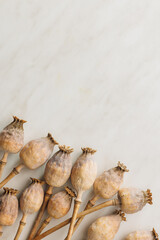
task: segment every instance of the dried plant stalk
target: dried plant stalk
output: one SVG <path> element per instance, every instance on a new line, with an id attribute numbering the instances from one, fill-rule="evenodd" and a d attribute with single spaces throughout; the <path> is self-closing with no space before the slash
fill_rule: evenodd
<path id="1" fill-rule="evenodd" d="M 0 184 L 0 190 L 3 186 L 7 185 L 5 184 L 7 183 L 13 178 L 20 173 L 21 170 L 25 167 L 24 164 L 20 163 L 22 164 L 20 164 L 12 170 L 12 171 Z"/>
<path id="2" fill-rule="evenodd" d="M 20 158 L 22 162 L 18 166 L 14 168 L 10 174 L 0 183 L 0 188 L 1 188 L 14 177 L 18 174 L 19 174 L 22 169 L 22 168 L 26 167 L 30 169 L 35 169 L 39 167 L 45 163 L 47 161 L 51 154 L 53 150 L 55 145 L 58 144 L 49 133 L 48 136 L 40 139 L 30 141 L 23 147 L 20 153 Z"/>
<path id="3" fill-rule="evenodd" d="M 77 215 L 77 218 L 80 218 L 85 216 L 93 212 L 97 211 L 106 207 L 113 206 L 118 206 L 122 209 L 126 211 L 123 212 L 127 213 L 133 205 L 137 207 L 133 210 L 136 212 L 141 210 L 142 208 L 142 201 L 143 203 L 143 208 L 148 202 L 148 204 L 152 204 L 152 195 L 149 189 L 145 192 L 137 189 L 138 190 L 134 191 L 134 195 L 132 189 L 128 188 L 128 197 L 129 196 L 133 196 L 132 197 L 132 201 L 130 202 L 126 196 L 122 196 L 122 195 L 117 198 L 110 200 L 98 205 L 86 210 L 82 212 Z M 72 218 L 70 218 L 52 228 L 35 238 L 34 240 L 38 240 L 43 238 L 47 236 L 65 226 L 70 223 Z M 141 195 L 140 193 L 141 198 L 139 201 L 139 196 L 137 200 L 137 192 L 139 192 L 144 193 Z M 123 189 L 120 189 L 121 193 L 122 193 Z M 126 188 L 123 190 L 126 191 Z M 130 193 L 130 195 L 129 195 L 129 191 Z M 129 190 L 130 189 L 130 191 Z"/>
<path id="4" fill-rule="evenodd" d="M 18 230 L 14 239 L 14 240 L 18 240 L 22 232 L 24 227 L 25 227 L 26 224 L 27 214 L 23 214 L 22 218 L 19 225 Z"/>
<path id="5" fill-rule="evenodd" d="M 45 194 L 44 201 L 40 211 L 32 229 L 29 235 L 28 240 L 29 240 L 33 239 L 36 234 L 37 229 L 44 214 L 46 207 L 51 195 L 52 195 L 53 189 L 55 187 L 60 187 L 64 185 L 66 183 L 70 176 L 72 165 L 70 157 L 70 155 L 73 151 L 73 149 L 64 145 L 63 146 L 59 146 L 59 151 L 54 154 L 48 162 L 45 169 L 44 178 L 48 186 L 47 192 Z"/>
<path id="6" fill-rule="evenodd" d="M 7 162 L 8 155 L 9 153 L 13 153 L 13 154 L 17 153 L 22 149 L 24 142 L 24 132 L 23 125 L 26 121 L 20 119 L 15 116 L 13 116 L 13 122 L 12 122 L 7 126 L 4 128 L 2 132 L 0 132 L 0 147 L 4 152 L 4 154 L 1 160 L 0 161 L 0 178 L 2 174 L 5 166 Z"/>
<path id="7" fill-rule="evenodd" d="M 77 218 L 80 218 L 91 213 L 99 210 L 103 208 L 111 206 L 115 206 L 119 205 L 119 201 L 114 199 L 98 205 L 90 209 L 88 209 L 84 211 L 77 214 Z M 44 239 L 43 238 L 58 230 L 67 225 L 71 222 L 72 218 L 70 218 L 61 223 L 53 227 L 47 231 L 36 237 L 35 236 L 34 240 Z"/>

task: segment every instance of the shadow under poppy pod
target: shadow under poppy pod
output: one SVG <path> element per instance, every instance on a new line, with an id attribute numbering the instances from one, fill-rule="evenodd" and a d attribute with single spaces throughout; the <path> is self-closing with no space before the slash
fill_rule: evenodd
<path id="1" fill-rule="evenodd" d="M 94 193 L 94 195 L 91 200 L 89 200 L 85 208 L 85 210 L 90 208 L 94 206 L 96 202 L 99 198 L 108 199 L 112 198 L 118 191 L 120 188 L 123 182 L 124 173 L 129 171 L 125 165 L 119 162 L 118 161 L 117 167 L 112 168 L 107 171 L 105 171 L 98 177 L 96 179 L 93 185 Z M 82 221 L 84 217 L 80 218 L 80 220 L 79 218 L 74 227 L 74 231 L 76 230 Z"/>
<path id="2" fill-rule="evenodd" d="M 129 234 L 125 237 L 125 240 L 159 240 L 158 234 L 156 232 L 154 228 L 153 229 L 152 231 L 142 230 L 136 231 Z"/>
<path id="3" fill-rule="evenodd" d="M 18 200 L 16 196 L 16 195 L 18 192 L 18 190 L 8 188 L 4 188 L 4 193 L 0 198 L 0 237 L 1 237 L 3 233 L 2 230 L 3 226 L 9 226 L 13 225 L 17 218 L 18 214 Z"/>
<path id="4" fill-rule="evenodd" d="M 71 173 L 72 163 L 70 154 L 73 152 L 73 149 L 64 145 L 63 146 L 59 146 L 59 151 L 54 154 L 49 160 L 46 165 L 44 176 L 45 181 L 48 185 L 48 188 L 46 192 L 44 197 L 44 201 L 40 211 L 28 238 L 28 240 L 29 240 L 33 239 L 36 233 L 38 227 L 43 215 L 50 197 L 52 194 L 54 186 L 55 187 L 60 187 L 64 185 L 67 181 L 69 178 Z"/>
<path id="5" fill-rule="evenodd" d="M 23 162 L 18 165 L 18 166 L 14 168 L 10 174 L 0 183 L 0 188 L 1 188 L 14 177 L 18 174 L 19 174 L 21 170 L 25 167 L 26 167 L 32 170 L 37 168 L 44 164 L 48 159 L 51 155 L 53 151 L 55 145 L 58 144 L 50 134 L 47 135 L 49 136 L 34 140 L 33 140 L 27 143 L 22 149 L 20 153 L 20 160 Z"/>
<path id="6" fill-rule="evenodd" d="M 97 220 L 92 223 L 88 230 L 87 240 L 113 240 L 115 236 L 119 229 L 120 225 L 122 221 L 126 221 L 125 214 L 121 211 L 116 211 L 114 214 L 98 218 Z"/>
<path id="7" fill-rule="evenodd" d="M 11 153 L 15 154 L 19 152 L 22 148 L 24 144 L 24 133 L 23 124 L 27 121 L 19 119 L 15 116 L 13 116 L 13 121 L 3 129 L 4 130 L 0 132 L 0 147 L 4 152 L 4 154 L 1 160 L 0 161 L 0 178 L 2 174 L 5 166 L 7 162 L 8 154 Z"/>
<path id="8" fill-rule="evenodd" d="M 84 211 L 80 212 L 77 216 L 77 218 L 80 218 L 85 216 L 91 213 L 107 207 L 114 206 L 120 207 L 121 210 L 126 213 L 130 213 L 131 209 L 132 209 L 132 213 L 135 213 L 139 211 L 148 203 L 148 204 L 152 204 L 152 195 L 149 189 L 146 192 L 139 189 L 135 190 L 137 191 L 132 191 L 132 188 L 127 188 L 128 196 L 132 196 L 132 200 L 130 201 L 124 196 L 118 192 L 118 198 L 113 199 L 100 204 Z M 47 236 L 65 226 L 71 222 L 72 218 L 69 218 L 63 222 L 53 227 L 35 238 L 34 240 L 38 240 L 43 238 Z M 122 190 L 119 190 L 122 194 L 123 190 L 124 189 L 120 189 Z M 137 206 L 135 207 L 133 212 L 133 206 Z M 141 198 L 139 201 L 139 196 L 141 196 Z M 139 192 L 139 195 L 137 195 L 137 192 Z M 124 191 L 126 191 L 126 187 L 125 189 Z"/>
<path id="9" fill-rule="evenodd" d="M 48 217 L 44 220 L 36 235 L 37 236 L 39 235 L 50 222 L 53 219 L 51 218 L 58 219 L 65 216 L 69 211 L 71 207 L 72 199 L 73 198 L 77 197 L 76 196 L 75 194 L 70 188 L 66 187 L 65 190 L 66 191 L 61 191 L 57 193 L 51 197 L 48 203 L 47 209 L 48 213 Z"/>
<path id="10" fill-rule="evenodd" d="M 27 216 L 36 212 L 39 211 L 40 208 L 43 202 L 44 194 L 44 192 L 42 186 L 45 183 L 35 178 L 31 178 L 32 182 L 30 186 L 25 189 L 20 198 L 20 207 L 23 213 L 22 219 L 21 220 L 15 237 L 14 240 L 18 240 L 21 234 L 26 223 Z"/>
<path id="11" fill-rule="evenodd" d="M 80 156 L 75 163 L 72 169 L 71 176 L 71 181 L 73 186 L 77 192 L 77 197 L 75 200 L 74 208 L 71 222 L 66 240 L 70 240 L 72 236 L 74 228 L 74 226 L 77 216 L 80 206 L 82 199 L 83 192 L 89 189 L 93 184 L 95 180 L 97 172 L 97 167 L 93 159 L 93 154 L 97 151 L 90 148 L 82 148 L 83 153 Z"/>

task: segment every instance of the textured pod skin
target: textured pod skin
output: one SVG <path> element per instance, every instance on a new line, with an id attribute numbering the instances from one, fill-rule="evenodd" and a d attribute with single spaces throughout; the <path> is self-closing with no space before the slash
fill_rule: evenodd
<path id="1" fill-rule="evenodd" d="M 156 230 L 150 231 L 140 230 L 142 231 L 136 231 L 131 233 L 126 236 L 125 240 L 158 240 L 158 236 L 156 232 L 154 231 Z"/>
<path id="2" fill-rule="evenodd" d="M 112 215 L 111 215 L 99 218 L 94 222 L 91 225 L 88 230 L 88 235 L 87 240 L 110 240 L 114 239 L 115 236 L 118 231 L 118 230 L 120 226 L 121 220 L 122 222 L 122 218 L 120 215 L 114 214 Z"/>
<path id="3" fill-rule="evenodd" d="M 89 148 L 83 148 L 82 150 L 83 152 L 77 160 L 74 165 L 72 169 L 71 176 L 71 181 L 73 186 L 76 190 L 78 194 L 77 199 L 77 200 L 81 201 L 81 197 L 82 193 L 90 188 L 93 184 L 95 180 L 97 173 L 97 168 L 96 164 L 93 159 L 93 155 L 95 152 L 96 151 Z"/>
<path id="4" fill-rule="evenodd" d="M 23 125 L 26 121 L 18 119 L 17 117 L 12 117 L 14 118 L 13 122 L 9 124 L 9 125 L 4 128 L 2 132 L 0 132 L 0 148 L 7 152 L 11 153 L 15 153 L 19 152 L 22 148 L 24 144 L 24 132 Z"/>
<path id="5" fill-rule="evenodd" d="M 43 202 L 44 194 L 43 187 L 42 189 L 41 183 L 40 181 L 36 179 L 32 179 L 32 184 L 27 188 L 25 190 L 22 194 L 20 198 L 20 207 L 23 213 L 26 214 L 32 214 L 38 211 L 40 208 Z"/>
<path id="6" fill-rule="evenodd" d="M 107 199 L 111 198 L 117 193 L 120 188 L 121 184 L 122 186 L 124 173 L 128 171 L 126 167 L 122 164 L 119 162 L 118 161 L 118 166 L 107 171 L 105 171 L 98 177 L 96 179 L 94 183 L 94 191 L 95 195 L 96 195 L 102 198 Z"/>
<path id="7" fill-rule="evenodd" d="M 16 221 L 18 214 L 18 200 L 15 194 L 17 193 L 17 190 L 16 190 L 5 188 L 5 192 L 3 196 L 0 197 L 0 225 L 3 226 L 8 226 L 12 225 Z"/>
<path id="8" fill-rule="evenodd" d="M 141 190 L 136 188 L 122 188 L 124 189 L 120 189 L 118 193 L 118 197 L 120 202 L 121 208 L 121 210 L 125 212 L 126 213 L 130 214 L 135 213 L 141 210 L 146 204 L 147 203 L 152 204 L 152 199 L 151 195 L 152 195 L 148 189 L 147 192 Z"/>
<path id="9" fill-rule="evenodd" d="M 57 219 L 62 217 L 66 215 L 69 211 L 71 207 L 72 199 L 72 197 L 68 195 L 66 191 L 62 191 L 60 192 L 59 192 L 51 197 L 48 204 L 47 210 L 49 215 L 54 218 Z"/>
<path id="10" fill-rule="evenodd" d="M 35 140 L 33 140 L 27 143 L 23 148 L 20 153 L 20 159 L 22 160 L 26 167 L 27 167 L 30 169 L 35 169 L 39 167 L 45 163 L 51 155 L 54 148 L 54 145 L 58 143 L 52 138 L 52 137 L 49 133 L 47 137 L 46 137 Z"/>
<path id="11" fill-rule="evenodd" d="M 71 173 L 72 164 L 70 154 L 73 150 L 68 147 L 64 146 L 59 146 L 60 150 L 53 155 L 51 159 L 47 162 L 44 175 L 44 178 L 47 184 L 54 187 L 59 187 L 65 184 L 69 178 Z"/>

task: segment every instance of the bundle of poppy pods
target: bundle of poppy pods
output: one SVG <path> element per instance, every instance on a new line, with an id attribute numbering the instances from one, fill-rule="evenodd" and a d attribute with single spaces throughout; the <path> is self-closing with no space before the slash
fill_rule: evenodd
<path id="1" fill-rule="evenodd" d="M 25 167 L 29 169 L 34 169 L 38 168 L 47 162 L 44 173 L 44 178 L 40 180 L 31 177 L 32 182 L 23 192 L 20 197 L 20 208 L 22 212 L 22 217 L 15 235 L 14 240 L 18 240 L 22 236 L 21 234 L 26 224 L 27 216 L 35 213 L 39 211 L 38 215 L 29 234 L 26 239 L 31 240 L 37 240 L 42 239 L 68 224 L 69 224 L 69 229 L 65 240 L 70 240 L 85 216 L 91 213 L 110 206 L 115 206 L 116 210 L 110 215 L 99 218 L 91 224 L 88 230 L 87 240 L 113 240 L 119 229 L 121 222 L 126 220 L 125 214 L 132 214 L 141 210 L 147 203 L 152 204 L 152 195 L 150 190 L 145 191 L 135 188 L 121 188 L 123 181 L 124 173 L 128 171 L 127 167 L 119 161 L 117 166 L 107 171 L 105 171 L 98 177 L 96 177 L 97 169 L 94 159 L 95 150 L 87 147 L 82 149 L 82 153 L 78 158 L 72 168 L 71 155 L 73 149 L 64 145 L 59 147 L 59 150 L 51 157 L 54 147 L 58 142 L 49 134 L 45 137 L 31 141 L 24 145 L 24 132 L 23 125 L 26 121 L 14 117 L 13 122 L 3 129 L 0 134 L 0 146 L 4 153 L 0 163 L 0 176 L 2 175 L 9 153 L 16 153 L 20 152 L 20 162 L 4 180 L 0 184 L 0 189 L 14 177 L 19 174 L 21 170 Z M 17 218 L 18 214 L 18 201 L 17 196 L 18 190 L 12 189 L 5 187 L 4 192 L 0 198 L 0 237 L 3 233 L 3 226 L 9 226 L 13 225 Z M 158 235 L 154 229 L 150 231 L 145 230 L 132 232 L 123 239 L 127 240 L 138 240 L 142 239 L 151 240 L 158 240 Z M 57 219 L 63 217 L 69 212 L 72 202 L 74 198 L 74 207 L 72 217 L 51 228 L 47 231 L 43 232 L 46 226 L 51 222 L 52 218 Z M 93 186 L 94 193 L 93 196 L 88 202 L 83 212 L 79 211 L 82 200 L 83 193 Z M 63 191 L 53 194 L 53 189 L 64 185 L 70 177 L 74 191 L 66 186 Z M 101 198 L 107 201 L 98 205 L 95 203 Z M 47 209 L 48 217 L 42 222 L 43 215 Z M 46 192 L 42 189 L 44 184 L 48 186 Z"/>

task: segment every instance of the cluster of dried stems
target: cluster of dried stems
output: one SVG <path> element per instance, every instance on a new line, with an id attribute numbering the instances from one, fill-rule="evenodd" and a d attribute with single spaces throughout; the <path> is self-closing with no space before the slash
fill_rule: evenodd
<path id="1" fill-rule="evenodd" d="M 72 236 L 82 221 L 85 216 L 91 213 L 110 206 L 116 206 L 117 209 L 113 214 L 96 219 L 90 226 L 88 230 L 87 240 L 113 240 L 120 227 L 121 222 L 126 220 L 125 214 L 132 214 L 142 210 L 147 203 L 152 204 L 152 195 L 150 190 L 145 191 L 135 188 L 121 188 L 123 181 L 124 173 L 129 171 L 124 164 L 118 162 L 117 166 L 104 172 L 97 178 L 97 168 L 94 157 L 96 150 L 87 147 L 82 149 L 82 153 L 78 158 L 72 168 L 71 154 L 73 149 L 64 145 L 59 147 L 59 150 L 51 157 L 54 147 L 57 143 L 50 133 L 45 137 L 31 141 L 24 145 L 24 132 L 23 125 L 26 121 L 20 119 L 14 116 L 13 122 L 6 126 L 0 134 L 0 148 L 3 150 L 4 154 L 0 162 L 0 178 L 7 161 L 8 153 L 16 153 L 20 152 L 20 164 L 14 168 L 10 174 L 0 183 L 0 189 L 26 166 L 29 169 L 35 169 L 47 162 L 44 173 L 43 181 L 31 177 L 32 182 L 23 192 L 20 197 L 20 208 L 22 212 L 22 217 L 16 234 L 14 239 L 18 240 L 26 223 L 27 216 L 40 211 L 26 240 L 37 240 L 42 239 L 52 233 L 69 224 L 69 229 L 65 240 L 71 240 Z M 16 195 L 19 191 L 12 189 L 4 188 L 4 193 L 0 198 L 0 236 L 2 236 L 2 227 L 12 225 L 16 221 L 18 214 L 18 200 Z M 145 230 L 132 232 L 125 237 L 125 240 L 138 240 L 142 239 L 153 240 L 158 240 L 158 235 L 154 229 L 150 231 Z M 52 219 L 58 219 L 65 216 L 71 208 L 73 198 L 75 197 L 72 217 L 55 226 L 43 233 L 42 232 Z M 83 198 L 83 193 L 93 187 L 93 195 L 86 205 L 85 210 L 79 213 L 79 209 Z M 70 177 L 72 185 L 76 193 L 68 187 L 61 191 L 53 195 L 53 189 L 61 187 L 67 182 Z M 107 200 L 101 204 L 94 206 L 100 198 Z M 46 208 L 48 213 L 47 218 L 41 223 Z M 48 186 L 46 192 L 42 189 L 45 182 Z"/>

